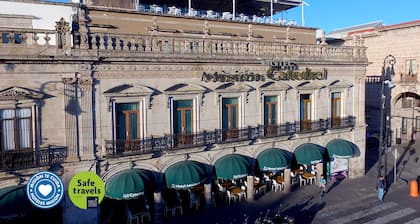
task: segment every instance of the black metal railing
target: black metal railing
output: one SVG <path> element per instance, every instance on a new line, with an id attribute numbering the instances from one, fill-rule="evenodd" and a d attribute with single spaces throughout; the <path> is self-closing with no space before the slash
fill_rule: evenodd
<path id="1" fill-rule="evenodd" d="M 319 119 L 321 120 L 315 120 L 299 121 L 299 124 L 296 131 L 298 133 L 308 133 L 322 131 L 326 131 L 328 128 L 328 121 L 323 119 Z"/>
<path id="2" fill-rule="evenodd" d="M 0 170 L 17 170 L 37 167 L 48 166 L 52 165 L 55 163 L 63 162 L 67 157 L 67 147 L 61 146 L 48 146 L 50 147 L 40 148 L 38 150 L 32 149 L 18 150 L 14 150 L 4 151 L 0 152 Z"/>
<path id="3" fill-rule="evenodd" d="M 260 130 L 264 131 L 262 132 L 260 137 L 262 138 L 279 137 L 286 136 L 290 136 L 296 133 L 296 123 L 291 123 L 287 122 L 286 124 L 272 125 L 268 125 L 260 126 Z"/>
<path id="4" fill-rule="evenodd" d="M 334 118 L 329 120 L 328 121 L 329 125 L 328 128 L 331 129 L 339 129 L 353 127 L 355 126 L 355 121 L 356 121 L 354 116 L 349 116 L 347 117 Z"/>
<path id="5" fill-rule="evenodd" d="M 152 154 L 159 155 L 165 151 L 173 151 L 183 149 L 198 147 L 204 147 L 209 148 L 215 144 L 221 144 L 246 141 L 254 141 L 263 138 L 270 138 L 286 136 L 292 136 L 297 133 L 307 133 L 325 131 L 328 129 L 336 129 L 354 127 L 355 123 L 355 117 L 349 116 L 338 120 L 322 119 L 315 121 L 304 121 L 275 125 L 268 125 L 250 126 L 240 129 L 217 129 L 210 131 L 205 131 L 189 134 L 168 134 L 161 137 L 148 137 L 143 139 L 127 140 L 106 140 L 106 157 L 116 157 L 132 155 Z"/>

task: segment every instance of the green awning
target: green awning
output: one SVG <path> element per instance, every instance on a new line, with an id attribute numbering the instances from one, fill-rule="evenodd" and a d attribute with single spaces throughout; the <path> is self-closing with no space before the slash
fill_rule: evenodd
<path id="1" fill-rule="evenodd" d="M 21 217 L 36 209 L 30 202 L 26 195 L 26 185 L 18 185 L 16 186 L 12 186 L 0 189 L 0 217 L 5 219 L 10 218 Z"/>
<path id="2" fill-rule="evenodd" d="M 258 155 L 257 158 L 258 163 L 261 171 L 277 171 L 285 169 L 288 165 L 288 161 L 286 153 L 282 150 L 277 148 L 271 148 L 266 150 L 265 150 Z"/>
<path id="3" fill-rule="evenodd" d="M 323 161 L 323 148 L 320 146 L 315 144 L 309 143 L 305 143 L 296 148 L 294 152 L 296 159 L 299 164 L 314 164 L 319 163 Z"/>
<path id="4" fill-rule="evenodd" d="M 114 175 L 109 179 L 105 185 L 105 189 L 106 193 L 105 196 L 109 198 L 120 200 L 124 199 L 125 200 L 136 198 L 144 194 L 146 188 L 154 185 L 154 177 L 151 171 L 144 170 L 140 169 L 132 169 L 128 170 L 122 171 Z"/>
<path id="5" fill-rule="evenodd" d="M 251 165 L 249 161 L 246 157 L 236 154 L 232 154 L 225 156 L 216 161 L 215 166 L 215 167 L 217 178 L 226 179 L 235 179 L 244 177 L 248 175 L 249 171 L 250 171 Z"/>
<path id="6" fill-rule="evenodd" d="M 167 187 L 171 188 L 180 189 L 185 189 L 193 187 L 200 184 L 205 181 L 207 177 L 207 173 L 204 165 L 198 162 L 194 161 L 183 161 L 175 164 L 169 167 L 165 172 L 165 178 Z"/>
<path id="7" fill-rule="evenodd" d="M 352 143 L 348 141 L 341 139 L 333 139 L 335 140 L 331 140 L 326 146 L 327 151 L 330 158 L 351 158 L 353 155 L 353 150 Z"/>

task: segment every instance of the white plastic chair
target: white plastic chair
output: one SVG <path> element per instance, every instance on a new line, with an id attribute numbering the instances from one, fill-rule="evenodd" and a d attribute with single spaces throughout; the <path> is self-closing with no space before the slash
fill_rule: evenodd
<path id="1" fill-rule="evenodd" d="M 282 188 L 281 184 L 280 184 L 276 181 L 273 179 L 272 180 L 272 191 L 274 188 L 274 192 L 277 192 L 277 190 L 282 190 Z"/>
<path id="2" fill-rule="evenodd" d="M 233 200 L 233 202 L 236 202 L 237 199 L 238 198 L 229 191 L 226 191 L 226 200 L 230 205 L 231 200 Z"/>
<path id="3" fill-rule="evenodd" d="M 300 175 L 298 176 L 299 180 L 299 184 L 301 188 L 304 184 L 305 186 L 307 182 L 305 178 Z"/>

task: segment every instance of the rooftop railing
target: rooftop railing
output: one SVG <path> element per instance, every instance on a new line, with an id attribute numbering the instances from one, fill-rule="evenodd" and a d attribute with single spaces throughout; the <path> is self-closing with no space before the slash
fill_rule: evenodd
<path id="1" fill-rule="evenodd" d="M 180 8 L 173 6 L 168 7 L 168 6 L 142 4 L 141 4 L 140 4 L 138 8 L 139 12 L 155 14 L 163 14 L 177 16 L 203 18 L 208 19 L 223 20 L 243 22 L 247 22 L 267 24 L 272 24 L 292 26 L 298 26 L 296 20 L 288 19 L 275 19 L 271 20 L 270 16 L 266 16 L 246 15 L 242 13 L 239 13 L 233 16 L 232 12 L 226 11 L 222 12 L 218 12 L 213 10 L 199 10 L 191 8 L 190 12 L 188 8 Z"/>
<path id="2" fill-rule="evenodd" d="M 89 42 L 89 48 L 105 52 L 128 52 L 175 55 L 183 54 L 208 55 L 212 57 L 223 55 L 227 56 L 231 55 L 235 56 L 266 56 L 270 57 L 289 56 L 322 57 L 332 59 L 366 59 L 365 47 L 339 47 L 324 45 L 319 45 L 284 43 L 250 40 L 232 40 L 209 38 L 176 37 L 170 36 L 134 35 L 115 34 L 105 33 L 92 33 Z"/>

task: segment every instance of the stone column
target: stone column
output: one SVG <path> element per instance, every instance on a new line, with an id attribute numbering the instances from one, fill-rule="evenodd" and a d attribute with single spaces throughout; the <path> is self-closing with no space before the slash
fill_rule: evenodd
<path id="1" fill-rule="evenodd" d="M 80 152 L 80 156 L 82 160 L 90 160 L 95 158 L 95 149 L 93 135 L 93 117 L 92 112 L 93 114 L 92 105 L 92 80 L 89 76 L 85 78 L 80 78 L 79 80 L 80 98 L 79 102 L 81 109 L 79 124 L 79 132 Z"/>
<path id="2" fill-rule="evenodd" d="M 162 200 L 162 193 L 159 191 L 154 193 L 154 222 L 155 224 L 159 224 L 162 223 L 163 220 L 162 219 L 163 205 Z"/>
<path id="3" fill-rule="evenodd" d="M 254 200 L 254 176 L 249 175 L 248 177 L 247 175 L 247 201 L 251 201 Z"/>
<path id="4" fill-rule="evenodd" d="M 67 161 L 79 160 L 79 142 L 78 135 L 77 131 L 78 117 L 80 113 L 80 107 L 77 98 L 77 93 L 75 85 L 75 78 L 63 78 L 64 90 L 64 99 L 65 121 L 65 129 L 66 143 L 68 154 Z"/>
<path id="5" fill-rule="evenodd" d="M 324 174 L 325 179 L 326 177 L 326 173 L 324 173 L 323 167 L 323 163 L 319 163 L 317 164 L 316 165 L 316 172 L 317 170 L 316 177 L 316 181 L 317 183 L 320 179 L 321 178 L 321 174 Z"/>
<path id="6" fill-rule="evenodd" d="M 290 174 L 291 172 L 291 168 L 290 170 L 289 168 L 284 170 L 284 191 L 286 192 L 290 192 L 291 190 L 291 178 Z"/>
<path id="7" fill-rule="evenodd" d="M 204 184 L 204 190 L 205 206 L 206 208 L 210 208 L 212 205 L 212 201 L 213 199 L 211 183 L 208 183 Z"/>
<path id="8" fill-rule="evenodd" d="M 163 218 L 163 199 L 162 195 L 163 183 L 163 174 L 157 174 L 155 177 L 156 186 L 156 190 L 154 193 L 154 223 L 157 224 L 163 223 L 162 216 Z"/>

